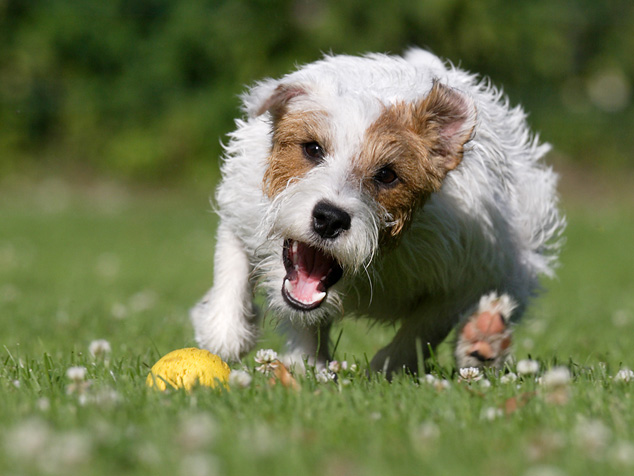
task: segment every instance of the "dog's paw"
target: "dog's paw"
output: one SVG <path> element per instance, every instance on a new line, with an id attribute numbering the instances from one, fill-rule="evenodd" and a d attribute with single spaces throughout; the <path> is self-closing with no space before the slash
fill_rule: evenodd
<path id="1" fill-rule="evenodd" d="M 256 318 L 251 314 L 247 314 L 242 310 L 232 313 L 226 308 L 220 311 L 217 306 L 212 306 L 209 299 L 203 299 L 191 312 L 191 318 L 194 325 L 196 342 L 198 346 L 220 356 L 223 360 L 232 362 L 237 361 L 254 347 L 259 334 Z"/>
<path id="2" fill-rule="evenodd" d="M 370 363 L 370 369 L 374 372 L 383 373 L 388 380 L 392 380 L 394 376 L 400 373 L 407 372 L 413 373 L 420 372 L 424 372 L 424 369 L 418 369 L 417 351 L 414 345 L 409 345 L 398 340 L 394 340 L 384 348 L 380 349 L 372 359 Z"/>
<path id="3" fill-rule="evenodd" d="M 291 351 L 282 355 L 280 359 L 283 364 L 292 372 L 299 375 L 304 375 L 306 372 L 306 366 L 310 365 L 309 360 L 307 356 L 298 351 Z"/>
<path id="4" fill-rule="evenodd" d="M 511 315 L 516 306 L 515 302 L 507 295 L 498 296 L 496 292 L 482 297 L 476 310 L 470 314 L 458 330 L 455 351 L 455 357 L 458 368 L 476 367 L 480 368 L 484 367 L 501 368 L 509 356 L 512 337 L 512 332 L 509 324 Z"/>

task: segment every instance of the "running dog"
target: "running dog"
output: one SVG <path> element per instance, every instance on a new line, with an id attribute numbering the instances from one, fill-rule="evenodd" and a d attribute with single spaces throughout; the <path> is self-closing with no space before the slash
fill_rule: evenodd
<path id="1" fill-rule="evenodd" d="M 401 325 L 392 342 L 378 352 L 371 362 L 372 369 L 390 374 L 405 369 L 416 371 L 418 363 L 457 326 L 455 354 L 458 367 L 501 367 L 509 354 L 512 324 L 519 318 L 538 289 L 539 275 L 553 275 L 565 221 L 558 209 L 555 173 L 541 161 L 549 148 L 530 133 L 521 107 L 512 108 L 497 88 L 421 49 L 410 50 L 402 57 L 373 54 L 361 57 L 329 56 L 278 79 L 262 80 L 243 95 L 244 120 L 238 120 L 225 150 L 221 180 L 215 199 L 220 220 L 217 232 L 213 287 L 191 313 L 198 344 L 228 360 L 237 360 L 256 344 L 259 316 L 253 301 L 256 288 L 265 290 L 269 312 L 287 322 L 289 361 L 323 365 L 329 360 L 328 335 L 331 323 L 345 313 Z"/>

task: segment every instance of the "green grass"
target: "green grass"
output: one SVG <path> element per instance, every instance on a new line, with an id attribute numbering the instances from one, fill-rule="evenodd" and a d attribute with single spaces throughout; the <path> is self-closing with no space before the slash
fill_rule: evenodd
<path id="1" fill-rule="evenodd" d="M 336 358 L 358 363 L 360 370 L 342 375 L 337 382 L 318 383 L 312 374 L 300 379 L 301 391 L 295 392 L 278 385 L 271 387 L 266 377 L 254 371 L 252 356 L 244 360 L 254 377 L 250 387 L 221 392 L 200 388 L 189 394 L 177 391 L 160 394 L 143 386 L 149 367 L 166 352 L 194 344 L 187 310 L 211 285 L 213 219 L 205 195 L 181 190 L 129 191 L 100 183 L 80 190 L 52 181 L 4 188 L 0 195 L 0 396 L 0 474 L 181 475 L 397 475 L 422 474 L 463 475 L 634 475 L 634 382 L 624 383 L 611 379 L 621 367 L 634 368 L 634 258 L 630 247 L 634 229 L 634 211 L 629 207 L 568 204 L 569 227 L 558 280 L 544 283 L 549 292 L 537 301 L 515 336 L 515 354 L 519 360 L 530 356 L 541 363 L 541 373 L 562 364 L 572 371 L 573 381 L 555 392 L 527 377 L 508 384 L 489 374 L 490 386 L 458 381 L 446 345 L 440 348 L 436 376 L 450 380 L 445 389 L 403 375 L 391 383 L 364 374 L 366 360 L 395 331 L 354 322 L 339 326 L 333 335 L 341 334 Z M 113 349 L 106 360 L 91 357 L 87 347 L 95 339 L 106 339 Z M 85 366 L 89 385 L 74 388 L 65 372 L 72 366 Z M 269 328 L 258 347 L 280 349 L 280 341 Z"/>

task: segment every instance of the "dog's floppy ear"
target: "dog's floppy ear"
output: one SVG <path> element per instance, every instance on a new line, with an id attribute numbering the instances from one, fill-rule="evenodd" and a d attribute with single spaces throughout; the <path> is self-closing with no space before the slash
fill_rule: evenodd
<path id="1" fill-rule="evenodd" d="M 250 117 L 257 117 L 269 111 L 275 123 L 284 113 L 288 102 L 295 97 L 306 94 L 305 89 L 301 85 L 279 83 L 276 81 L 270 81 L 257 84 L 243 99 L 245 104 L 245 108 Z"/>
<path id="2" fill-rule="evenodd" d="M 435 82 L 427 97 L 419 102 L 416 114 L 422 134 L 431 134 L 435 136 L 432 151 L 437 166 L 445 172 L 452 170 L 461 162 L 464 144 L 471 139 L 476 122 L 476 111 L 473 99 L 454 89 Z"/>

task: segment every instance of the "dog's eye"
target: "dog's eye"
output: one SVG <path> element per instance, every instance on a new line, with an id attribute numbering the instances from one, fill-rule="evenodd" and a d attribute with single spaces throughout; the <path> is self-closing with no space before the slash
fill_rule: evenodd
<path id="1" fill-rule="evenodd" d="M 382 168 L 375 174 L 374 179 L 380 185 L 389 187 L 394 185 L 398 182 L 398 177 L 392 168 L 386 166 Z"/>
<path id="2" fill-rule="evenodd" d="M 302 144 L 302 148 L 305 156 L 312 161 L 320 161 L 324 158 L 325 154 L 324 150 L 319 143 L 312 141 L 314 142 L 310 142 Z"/>

